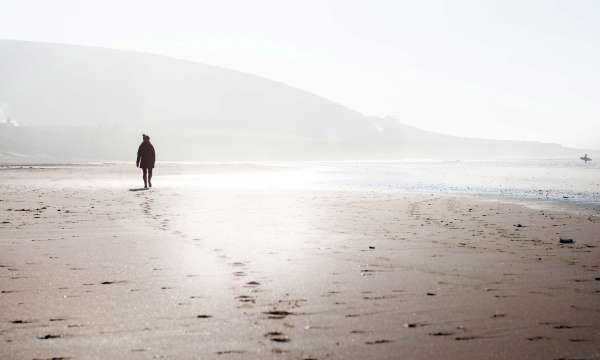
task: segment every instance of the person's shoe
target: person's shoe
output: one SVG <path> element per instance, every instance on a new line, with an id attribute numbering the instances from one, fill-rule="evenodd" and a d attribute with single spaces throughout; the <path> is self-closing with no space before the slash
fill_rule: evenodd
<path id="1" fill-rule="evenodd" d="M 149 185 L 150 189 L 152 186 L 152 184 L 150 182 Z"/>

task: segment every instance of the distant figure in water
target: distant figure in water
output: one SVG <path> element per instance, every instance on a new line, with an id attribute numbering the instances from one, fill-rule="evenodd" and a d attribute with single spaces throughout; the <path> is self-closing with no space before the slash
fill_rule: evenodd
<path id="1" fill-rule="evenodd" d="M 584 161 L 585 164 L 587 164 L 587 162 L 592 160 L 593 159 L 589 158 L 587 153 L 582 157 L 579 158 Z"/>
<path id="2" fill-rule="evenodd" d="M 152 173 L 155 163 L 155 151 L 153 146 L 150 142 L 150 138 L 147 134 L 143 134 L 143 141 L 138 148 L 136 166 L 142 169 L 143 173 L 144 188 L 152 187 L 151 178 L 152 180 Z"/>

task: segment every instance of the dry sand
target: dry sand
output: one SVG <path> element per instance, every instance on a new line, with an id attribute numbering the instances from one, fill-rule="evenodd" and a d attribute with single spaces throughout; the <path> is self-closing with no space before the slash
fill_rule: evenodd
<path id="1" fill-rule="evenodd" d="M 600 216 L 590 211 L 540 209 L 473 198 L 420 194 L 385 195 L 326 191 L 287 191 L 207 190 L 174 186 L 162 186 L 160 175 L 154 181 L 157 188 L 147 191 L 128 191 L 128 186 L 99 177 L 97 169 L 71 168 L 0 170 L 0 358 L 5 359 L 158 359 L 239 359 L 243 358 L 320 359 L 599 359 L 600 351 Z M 137 172 L 112 172 L 117 179 L 139 182 Z M 574 244 L 559 244 L 560 237 L 574 239 Z"/>

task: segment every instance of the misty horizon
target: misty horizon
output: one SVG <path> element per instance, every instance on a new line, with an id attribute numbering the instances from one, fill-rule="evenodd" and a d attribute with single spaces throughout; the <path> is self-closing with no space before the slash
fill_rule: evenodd
<path id="1" fill-rule="evenodd" d="M 108 160 L 126 160 L 141 132 L 150 133 L 162 148 L 162 160 L 258 160 L 387 160 L 412 158 L 439 159 L 576 158 L 594 150 L 571 149 L 550 143 L 458 137 L 422 130 L 392 117 L 370 117 L 301 89 L 297 89 L 276 81 L 219 67 L 150 54 L 92 47 L 0 40 L 0 52 L 3 64 L 0 75 L 4 80 L 0 90 L 5 122 L 0 132 L 0 152 L 4 162 L 50 162 Z"/>
<path id="2" fill-rule="evenodd" d="M 173 60 L 180 61 L 212 67 L 229 71 L 237 72 L 241 74 L 259 78 L 286 86 L 318 97 L 318 95 L 312 92 L 308 89 L 295 88 L 292 86 L 276 79 L 270 79 L 254 74 L 248 73 L 235 69 L 230 69 L 214 64 L 204 64 L 190 59 L 178 58 L 142 51 L 136 51 L 132 50 L 98 47 L 93 48 L 116 51 L 120 51 L 126 53 L 138 53 L 142 55 L 156 56 L 160 57 L 169 58 Z M 36 124 L 29 124 L 26 122 L 22 124 L 15 118 L 9 115 L 7 110 L 8 106 L 0 101 L 0 124 L 11 126 L 30 126 Z M 431 132 L 438 133 L 442 135 L 455 136 L 461 138 L 477 140 L 522 141 L 529 141 L 519 139 L 515 137 L 509 138 L 478 137 L 474 136 L 452 134 L 441 131 L 431 130 Z M 51 45 L 66 46 L 85 48 L 90 46 L 74 44 L 46 42 L 41 44 Z M 539 140 L 528 140 L 530 141 L 548 144 L 557 144 L 565 147 L 565 144 L 548 141 Z M 6 41 L 19 42 L 19 40 L 13 39 L 0 39 L 0 41 Z M 387 114 L 383 118 L 395 119 L 393 115 Z M 123 124 L 109 123 L 108 126 L 120 126 Z M 99 123 L 94 125 L 100 128 L 107 125 Z M 338 103 L 339 106 L 347 108 L 344 104 Z M 591 150 L 598 151 L 600 148 L 590 148 Z M 57 123 L 52 126 L 60 126 L 64 124 Z M 415 126 L 410 126 L 416 129 L 425 130 Z M 367 117 L 371 115 L 361 113 L 361 115 Z M 583 147 L 573 147 L 586 151 Z M 31 43 L 36 43 L 29 41 L 25 41 Z M 348 108 L 352 111 L 356 110 Z"/>
<path id="3" fill-rule="evenodd" d="M 97 4 L 61 0 L 48 4 L 31 1 L 9 2 L 0 17 L 4 25 L 0 30 L 0 38 L 39 42 L 92 46 L 153 54 L 231 69 L 305 90 L 369 117 L 391 116 L 410 126 L 451 135 L 475 138 L 538 141 L 578 148 L 597 148 L 600 143 L 600 110 L 594 84 L 598 82 L 595 66 L 600 60 L 599 50 L 589 46 L 597 33 L 598 13 L 589 3 L 567 4 L 532 1 L 525 3 L 482 3 L 456 2 L 450 5 L 440 1 L 418 4 L 383 1 L 367 6 L 334 0 L 323 2 L 308 1 L 301 4 L 283 4 L 270 0 L 262 0 L 249 4 L 230 1 L 210 5 L 177 1 L 170 7 L 159 3 L 134 1 L 118 5 L 110 1 Z M 60 27 L 52 26 L 50 19 L 59 19 Z M 108 21 L 112 24 L 109 30 L 100 25 Z M 129 26 L 135 17 L 136 27 Z M 32 21 L 20 22 L 26 16 Z M 231 7 L 240 10 L 231 14 Z"/>
<path id="4" fill-rule="evenodd" d="M 167 58 L 177 61 L 213 67 L 219 69 L 236 72 L 245 75 L 259 78 L 276 83 L 308 93 L 315 96 L 320 96 L 308 89 L 304 89 L 296 88 L 277 79 L 270 79 L 254 74 L 248 73 L 235 69 L 231 69 L 215 64 L 205 64 L 189 59 L 172 57 L 149 52 L 123 49 L 100 47 L 93 46 L 93 48 L 116 51 L 120 51 L 126 53 L 137 53 L 143 55 L 155 56 Z M 492 137 L 480 137 L 449 133 L 433 129 L 429 131 L 445 135 L 468 139 L 511 141 L 530 141 L 548 144 L 557 144 L 563 146 L 567 146 L 561 142 L 544 141 L 540 139 L 526 140 L 520 139 L 516 137 L 496 138 Z M 11 125 L 9 126 L 33 125 L 26 122 L 22 124 L 15 118 L 9 115 L 7 104 L 0 102 L 0 124 Z M 83 48 L 90 47 L 84 45 L 63 43 L 46 42 L 41 44 L 78 47 Z M 13 39 L 0 39 L 0 41 L 6 41 L 19 42 L 19 40 Z M 394 115 L 389 114 L 382 116 L 385 118 L 395 119 Z M 343 104 L 339 103 L 337 105 L 347 108 L 352 111 L 357 111 L 348 107 Z M 118 126 L 123 124 L 112 123 L 107 126 Z M 575 148 L 586 150 L 583 146 L 572 146 Z M 591 150 L 598 151 L 600 148 L 592 146 Z M 363 116 L 367 117 L 371 115 L 358 112 Z M 107 125 L 99 123 L 95 125 L 101 127 Z M 426 130 L 415 126 L 410 125 L 417 129 Z M 30 41 L 25 41 L 31 43 L 37 43 Z M 57 123 L 59 126 L 64 124 Z"/>

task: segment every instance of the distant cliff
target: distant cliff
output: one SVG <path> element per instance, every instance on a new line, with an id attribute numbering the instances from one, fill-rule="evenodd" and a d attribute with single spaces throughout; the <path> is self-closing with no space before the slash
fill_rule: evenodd
<path id="1" fill-rule="evenodd" d="M 527 157 L 569 157 L 579 155 L 579 150 L 566 149 L 558 145 L 529 142 L 497 141 L 461 138 L 432 133 L 403 125 L 395 119 L 368 117 L 310 93 L 259 77 L 212 66 L 148 54 L 97 48 L 3 40 L 0 44 L 0 109 L 14 123 L 0 122 L 0 161 L 49 161 L 120 160 L 133 159 L 142 132 L 150 134 L 157 148 L 159 160 L 279 160 L 432 158 L 452 159 Z"/>

